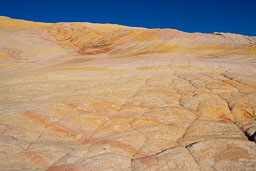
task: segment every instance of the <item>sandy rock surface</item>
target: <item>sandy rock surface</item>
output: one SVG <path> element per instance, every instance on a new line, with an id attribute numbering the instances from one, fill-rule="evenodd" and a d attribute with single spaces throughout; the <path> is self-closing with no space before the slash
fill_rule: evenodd
<path id="1" fill-rule="evenodd" d="M 107 24 L 75 23 L 39 23 L 0 17 L 0 170 L 46 170 L 50 171 L 127 170 L 224 170 L 256 170 L 256 38 L 241 35 L 226 33 L 203 34 L 199 33 L 187 33 L 170 29 L 146 29 Z"/>

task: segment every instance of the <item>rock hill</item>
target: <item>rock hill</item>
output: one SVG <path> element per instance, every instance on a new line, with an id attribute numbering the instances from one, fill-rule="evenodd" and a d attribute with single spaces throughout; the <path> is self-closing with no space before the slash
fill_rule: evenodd
<path id="1" fill-rule="evenodd" d="M 46 170 L 50 171 L 115 170 L 218 170 L 256 170 L 256 37 L 227 33 L 204 34 L 200 33 L 187 33 L 172 29 L 154 29 L 138 28 L 109 24 L 75 23 L 42 23 L 11 19 L 7 17 L 0 17 L 0 170 Z"/>

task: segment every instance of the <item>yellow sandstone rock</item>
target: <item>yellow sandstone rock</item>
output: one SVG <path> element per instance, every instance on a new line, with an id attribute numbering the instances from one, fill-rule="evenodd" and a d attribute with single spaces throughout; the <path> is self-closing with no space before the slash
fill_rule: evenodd
<path id="1" fill-rule="evenodd" d="M 256 54 L 256 38 L 236 34 L 224 33 L 213 34 L 187 33 L 171 29 L 154 29 L 136 28 L 109 24 L 75 23 L 39 23 L 0 17 L 0 165 L 0 170 L 39 170 L 58 171 L 71 170 L 75 171 L 92 170 L 255 170 L 256 162 Z"/>

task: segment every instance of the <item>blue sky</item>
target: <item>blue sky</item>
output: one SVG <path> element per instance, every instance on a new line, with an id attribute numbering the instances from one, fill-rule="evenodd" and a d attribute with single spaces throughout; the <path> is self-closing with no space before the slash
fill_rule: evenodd
<path id="1" fill-rule="evenodd" d="M 206 33 L 219 32 L 226 32 L 243 34 L 247 35 L 256 36 L 256 0 L 154 0 L 104 0 L 89 0 L 91 1 L 83 0 L 4 0 L 0 2 L 0 15 L 7 16 L 14 18 L 34 21 L 49 22 L 67 22 L 74 21 L 100 23 L 109 23 L 150 28 L 172 28 L 188 32 L 202 32 Z"/>

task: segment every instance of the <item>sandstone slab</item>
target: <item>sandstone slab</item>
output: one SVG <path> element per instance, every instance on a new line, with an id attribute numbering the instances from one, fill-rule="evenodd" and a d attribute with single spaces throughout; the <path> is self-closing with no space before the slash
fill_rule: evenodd
<path id="1" fill-rule="evenodd" d="M 170 29 L 154 29 L 136 28 L 107 24 L 77 23 L 39 23 L 0 17 L 0 170 L 45 170 L 58 171 L 71 170 L 75 171 L 90 170 L 249 170 L 255 170 L 256 162 L 256 57 L 256 46 L 252 43 L 256 38 L 241 35 L 225 33 L 206 34 L 196 33 L 187 33 Z"/>

